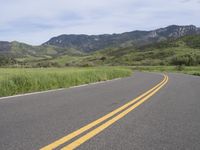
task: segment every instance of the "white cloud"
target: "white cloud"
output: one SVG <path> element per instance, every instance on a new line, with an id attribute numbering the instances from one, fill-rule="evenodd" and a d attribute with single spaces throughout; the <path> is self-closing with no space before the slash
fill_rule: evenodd
<path id="1" fill-rule="evenodd" d="M 116 33 L 134 30 L 138 29 L 143 30 L 147 30 L 161 27 L 173 24 L 192 24 L 200 26 L 200 22 L 198 18 L 200 17 L 200 5 L 199 0 L 176 0 L 172 1 L 160 0 L 104 0 L 64 0 L 13 0 L 0 0 L 0 10 L 1 14 L 0 23 L 0 40 L 10 40 L 8 41 L 17 40 L 34 44 L 39 44 L 46 41 L 53 36 L 61 34 L 83 33 L 88 34 Z"/>

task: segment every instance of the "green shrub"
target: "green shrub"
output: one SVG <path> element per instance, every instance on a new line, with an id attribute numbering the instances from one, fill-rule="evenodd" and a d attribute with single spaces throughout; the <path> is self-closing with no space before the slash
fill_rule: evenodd
<path id="1" fill-rule="evenodd" d="M 181 55 L 173 57 L 171 61 L 172 65 L 181 65 L 192 66 L 200 64 L 199 63 L 199 56 L 198 55 L 190 54 L 184 54 L 186 55 Z"/>
<path id="2" fill-rule="evenodd" d="M 200 35 L 194 35 L 192 36 L 187 36 L 183 38 L 183 39 L 187 46 L 191 47 L 192 48 L 200 48 Z"/>
<path id="3" fill-rule="evenodd" d="M 177 67 L 176 65 L 176 70 L 179 71 L 183 71 L 185 68 L 185 66 L 183 65 L 178 65 Z"/>

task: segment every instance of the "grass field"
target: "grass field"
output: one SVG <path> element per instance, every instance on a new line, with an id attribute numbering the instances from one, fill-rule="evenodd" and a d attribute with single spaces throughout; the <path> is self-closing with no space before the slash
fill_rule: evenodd
<path id="1" fill-rule="evenodd" d="M 6 69 L 1 68 L 0 71 L 0 97 L 30 92 L 40 91 L 61 88 L 65 88 L 78 85 L 85 84 L 93 82 L 102 81 L 108 80 L 121 77 L 126 77 L 131 75 L 132 73 L 131 69 L 119 67 L 97 67 L 93 68 L 49 68 L 43 69 L 45 68 L 38 69 L 40 68 L 34 69 L 24 69 L 4 68 Z"/>
<path id="2" fill-rule="evenodd" d="M 129 67 L 134 70 L 144 71 L 159 72 L 176 72 L 188 74 L 200 76 L 200 66 L 131 66 L 133 67 Z"/>

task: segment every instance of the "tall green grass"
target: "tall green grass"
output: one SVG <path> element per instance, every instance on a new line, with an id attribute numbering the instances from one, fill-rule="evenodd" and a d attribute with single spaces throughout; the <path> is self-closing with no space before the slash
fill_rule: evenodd
<path id="1" fill-rule="evenodd" d="M 34 69 L 0 69 L 0 97 L 30 92 L 40 91 L 53 89 L 60 88 L 67 88 L 67 87 L 79 85 L 94 82 L 108 80 L 121 77 L 125 77 L 130 76 L 132 72 L 130 69 L 119 67 L 98 67 L 94 68 L 62 68 Z"/>

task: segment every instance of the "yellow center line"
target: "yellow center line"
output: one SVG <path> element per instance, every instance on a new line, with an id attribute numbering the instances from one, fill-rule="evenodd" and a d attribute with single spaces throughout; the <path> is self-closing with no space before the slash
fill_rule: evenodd
<path id="1" fill-rule="evenodd" d="M 75 137 L 88 130 L 104 121 L 108 119 L 109 118 L 110 118 L 119 112 L 130 106 L 141 99 L 143 97 L 147 95 L 153 91 L 161 85 L 167 80 L 167 76 L 165 75 L 164 74 L 164 79 L 159 83 L 155 86 L 143 94 L 139 96 L 131 101 L 120 107 L 104 116 L 96 120 L 81 128 L 71 133 L 66 136 L 62 137 L 64 138 L 59 139 L 56 141 L 40 149 L 41 150 L 50 150 L 54 149 L 62 144 L 66 143 L 67 142 Z"/>
<path id="2" fill-rule="evenodd" d="M 91 131 L 85 135 L 81 137 L 65 147 L 60 150 L 72 150 L 76 148 L 82 144 L 96 135 L 104 130 L 108 127 L 115 123 L 117 121 L 125 116 L 133 110 L 143 103 L 147 100 L 157 92 L 168 82 L 168 76 L 166 80 L 160 87 L 159 87 L 154 91 L 148 95 L 143 98 L 135 104 L 129 108 L 125 110 L 121 113 L 119 114 L 115 117 L 106 122 L 100 126 Z"/>

